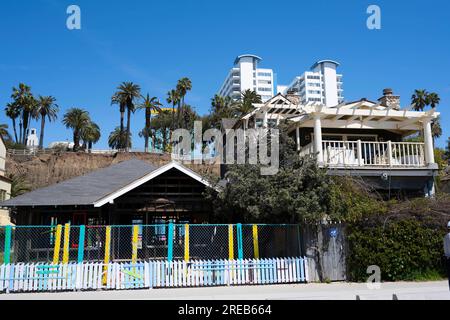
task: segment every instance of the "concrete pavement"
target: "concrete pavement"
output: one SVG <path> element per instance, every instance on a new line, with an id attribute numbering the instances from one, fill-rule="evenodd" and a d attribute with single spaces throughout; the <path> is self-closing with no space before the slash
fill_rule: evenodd
<path id="1" fill-rule="evenodd" d="M 152 289 L 112 291 L 59 292 L 55 293 L 22 293 L 0 294 L 0 300 L 15 300 L 19 299 L 46 300 L 73 300 L 86 299 L 91 300 L 95 299 L 100 300 L 177 300 L 276 300 L 280 299 L 293 300 L 356 300 L 357 295 L 360 300 L 392 300 L 394 293 L 399 300 L 450 300 L 450 293 L 447 281 L 437 281 L 433 282 L 398 282 L 382 283 L 380 289 L 368 289 L 365 283 L 296 284 L 284 285 L 246 286 L 166 289 Z"/>

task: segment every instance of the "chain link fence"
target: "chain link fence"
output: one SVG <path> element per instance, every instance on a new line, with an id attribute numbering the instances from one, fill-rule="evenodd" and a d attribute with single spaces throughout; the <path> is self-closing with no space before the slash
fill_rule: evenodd
<path id="1" fill-rule="evenodd" d="M 241 259 L 291 257 L 301 256 L 300 231 L 300 225 L 238 224 L 157 224 L 151 225 L 103 226 L 72 226 L 68 225 L 50 226 L 22 226 L 0 227 L 0 264 L 7 262 L 13 263 L 50 262 L 115 262 L 159 260 L 188 260 Z"/>

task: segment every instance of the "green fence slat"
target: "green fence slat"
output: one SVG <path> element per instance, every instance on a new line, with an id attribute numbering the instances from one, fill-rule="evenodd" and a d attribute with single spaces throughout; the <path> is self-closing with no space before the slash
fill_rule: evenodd
<path id="1" fill-rule="evenodd" d="M 12 231 L 12 227 L 10 226 L 6 226 L 5 229 L 5 235 L 4 254 L 4 264 L 9 264 L 10 262 L 11 241 Z"/>

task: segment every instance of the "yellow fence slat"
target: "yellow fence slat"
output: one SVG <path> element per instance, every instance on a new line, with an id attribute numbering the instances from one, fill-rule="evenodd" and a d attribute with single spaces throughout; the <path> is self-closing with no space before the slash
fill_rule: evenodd
<path id="1" fill-rule="evenodd" d="M 107 282 L 107 273 L 108 265 L 110 261 L 110 253 L 111 233 L 111 226 L 106 226 L 105 237 L 105 249 L 104 260 L 103 279 L 103 284 L 105 285 Z"/>
<path id="2" fill-rule="evenodd" d="M 59 260 L 60 251 L 61 239 L 62 229 L 62 225 L 57 224 L 56 229 L 55 240 L 54 251 L 53 260 L 53 264 L 58 264 Z"/>
<path id="3" fill-rule="evenodd" d="M 253 241 L 254 253 L 254 257 L 255 259 L 259 259 L 259 248 L 258 231 L 258 226 L 254 224 L 253 227 Z"/>
<path id="4" fill-rule="evenodd" d="M 189 225 L 187 224 L 185 224 L 185 231 L 184 248 L 184 259 L 187 263 L 189 260 L 190 255 L 189 248 Z"/>
<path id="5" fill-rule="evenodd" d="M 63 254 L 63 261 L 62 259 L 63 264 L 67 264 L 69 261 L 69 251 L 70 233 L 70 223 L 66 223 L 64 227 L 64 235 Z"/>
<path id="6" fill-rule="evenodd" d="M 234 259 L 234 240 L 233 229 L 233 225 L 230 224 L 228 228 L 229 242 L 229 259 L 232 260 Z"/>
<path id="7" fill-rule="evenodd" d="M 135 225 L 133 226 L 132 243 L 132 259 L 131 259 L 133 264 L 136 264 L 137 260 L 138 241 L 139 225 Z"/>

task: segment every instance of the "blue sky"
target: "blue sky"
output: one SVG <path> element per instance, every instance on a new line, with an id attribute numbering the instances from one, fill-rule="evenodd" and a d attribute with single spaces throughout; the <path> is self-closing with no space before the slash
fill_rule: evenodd
<path id="1" fill-rule="evenodd" d="M 206 113 L 210 106 L 210 98 L 215 94 L 225 77 L 237 54 L 252 53 L 263 57 L 261 67 L 273 68 L 277 74 L 279 84 L 287 83 L 295 76 L 306 70 L 318 59 L 332 59 L 341 62 L 340 72 L 344 74 L 344 94 L 347 101 L 363 98 L 378 99 L 384 87 L 390 87 L 401 96 L 402 106 L 409 104 L 412 91 L 418 87 L 437 92 L 442 97 L 439 108 L 444 135 L 437 142 L 442 147 L 450 134 L 450 40 L 450 3 L 446 1 L 368 1 L 358 0 L 336 1 L 325 0 L 307 1 L 229 1 L 170 1 L 31 0 L 15 1 L 0 2 L 0 104 L 2 108 L 10 100 L 11 88 L 21 82 L 31 85 L 34 94 L 54 95 L 61 108 L 59 120 L 47 126 L 45 144 L 57 140 L 71 140 L 71 132 L 63 127 L 60 120 L 65 109 L 76 106 L 87 109 L 102 129 L 102 137 L 96 148 L 107 148 L 107 136 L 119 122 L 118 108 L 110 106 L 110 97 L 121 81 L 132 81 L 141 85 L 143 92 L 165 100 L 167 91 L 173 88 L 179 78 L 186 76 L 193 81 L 193 89 L 185 99 L 201 114 Z M 366 26 L 366 9 L 371 4 L 380 5 L 382 15 L 382 30 L 369 30 Z M 72 3 L 81 7 L 82 29 L 70 31 L 66 27 L 66 9 Z M 143 111 L 134 115 L 132 122 L 134 148 L 143 148 L 143 140 L 136 135 L 144 123 Z M 0 123 L 12 123 L 0 111 Z"/>

